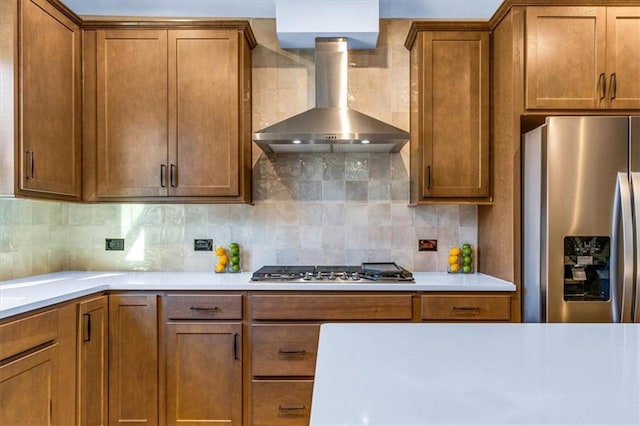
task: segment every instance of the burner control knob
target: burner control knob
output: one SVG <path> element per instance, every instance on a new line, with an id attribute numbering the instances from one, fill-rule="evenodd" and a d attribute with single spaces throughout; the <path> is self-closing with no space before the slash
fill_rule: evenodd
<path id="1" fill-rule="evenodd" d="M 354 272 L 351 274 L 351 278 L 356 281 L 360 280 L 361 277 L 360 276 L 358 272 Z"/>
<path id="2" fill-rule="evenodd" d="M 311 272 L 305 272 L 303 279 L 308 281 L 313 279 L 313 273 Z"/>
<path id="3" fill-rule="evenodd" d="M 337 278 L 336 274 L 332 271 L 331 271 L 328 277 L 329 280 L 335 280 Z"/>
<path id="4" fill-rule="evenodd" d="M 347 280 L 349 279 L 349 276 L 347 272 L 343 272 L 341 275 L 341 279 L 346 281 Z"/>
<path id="5" fill-rule="evenodd" d="M 323 278 L 322 274 L 320 273 L 322 272 L 317 272 L 315 278 L 318 280 L 322 280 Z"/>

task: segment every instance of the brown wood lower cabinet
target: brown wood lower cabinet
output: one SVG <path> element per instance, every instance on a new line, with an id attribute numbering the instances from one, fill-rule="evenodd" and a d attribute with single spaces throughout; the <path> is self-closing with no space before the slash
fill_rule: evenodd
<path id="1" fill-rule="evenodd" d="M 280 426 L 309 425 L 313 379 L 303 380 L 252 380 L 252 400 L 253 420 L 251 424 L 255 426 L 261 425 L 268 426 L 278 425 Z"/>
<path id="2" fill-rule="evenodd" d="M 422 308 L 421 319 L 426 320 L 451 321 L 507 321 L 511 320 L 511 296 L 507 295 L 422 295 Z"/>
<path id="3" fill-rule="evenodd" d="M 53 344 L 0 367 L 0 399 L 2 406 L 0 410 L 0 424 L 7 425 L 50 425 L 59 420 L 57 407 L 58 395 L 55 390 L 58 379 L 59 353 L 57 344 Z"/>
<path id="4" fill-rule="evenodd" d="M 30 425 L 75 424 L 75 369 L 76 365 L 75 348 L 75 305 L 69 305 L 3 322 L 0 326 L 0 425 Z"/>
<path id="5" fill-rule="evenodd" d="M 166 366 L 166 425 L 189 425 L 205 423 L 222 423 L 240 426 L 243 422 L 243 343 L 242 304 L 243 298 L 241 294 L 199 294 L 168 294 L 163 297 L 163 309 L 165 321 L 164 333 L 165 337 L 164 354 Z"/>
<path id="6" fill-rule="evenodd" d="M 242 325 L 238 323 L 168 323 L 166 327 L 167 421 L 168 425 L 187 425 L 203 423 L 225 423 L 239 426 L 242 421 Z"/>
<path id="7" fill-rule="evenodd" d="M 108 296 L 102 296 L 83 302 L 79 303 L 78 332 L 78 421 L 80 425 L 108 425 L 107 411 L 108 377 Z"/>
<path id="8" fill-rule="evenodd" d="M 109 424 L 127 423 L 141 425 L 158 425 L 158 341 L 157 296 L 153 294 L 131 294 L 129 295 L 109 295 Z"/>
<path id="9" fill-rule="evenodd" d="M 309 425 L 313 385 L 321 322 L 332 321 L 398 321 L 406 322 L 413 320 L 413 293 L 342 293 L 338 294 L 298 292 L 285 294 L 254 293 L 249 296 L 251 357 L 251 425 Z"/>

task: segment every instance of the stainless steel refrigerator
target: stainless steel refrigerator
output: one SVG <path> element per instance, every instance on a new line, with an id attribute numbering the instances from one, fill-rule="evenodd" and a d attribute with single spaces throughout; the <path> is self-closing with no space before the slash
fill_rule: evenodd
<path id="1" fill-rule="evenodd" d="M 525 134 L 523 138 L 523 232 L 522 241 L 523 247 L 524 321 L 529 322 L 640 322 L 640 180 L 640 117 L 591 116 L 587 117 L 548 117 L 543 125 Z"/>

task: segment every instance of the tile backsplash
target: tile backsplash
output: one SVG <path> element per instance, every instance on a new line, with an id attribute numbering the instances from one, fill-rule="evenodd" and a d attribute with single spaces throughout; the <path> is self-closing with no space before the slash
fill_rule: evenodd
<path id="1" fill-rule="evenodd" d="M 408 145 L 398 154 L 305 154 L 268 156 L 254 145 L 253 160 L 253 205 L 161 204 L 84 204 L 9 198 L 0 198 L 0 280 L 64 270 L 214 271 L 215 257 L 211 252 L 195 252 L 193 248 L 195 238 L 211 238 L 215 245 L 227 245 L 233 241 L 240 243 L 243 270 L 250 271 L 267 264 L 357 264 L 361 262 L 393 260 L 413 271 L 445 271 L 448 247 L 465 241 L 477 245 L 477 210 L 476 206 L 456 205 L 408 207 L 409 180 L 408 165 Z M 360 111 L 404 129 L 409 129 L 409 52 L 402 46 L 410 25 L 410 20 L 381 20 L 378 46 L 375 50 L 351 51 L 349 55 L 349 104 Z M 253 52 L 253 128 L 257 130 L 312 107 L 315 101 L 313 87 L 313 51 L 279 49 L 275 33 L 275 20 L 254 18 L 251 23 L 259 44 Z M 438 239 L 439 252 L 418 252 L 418 239 Z M 125 238 L 125 251 L 105 251 L 105 238 Z"/>

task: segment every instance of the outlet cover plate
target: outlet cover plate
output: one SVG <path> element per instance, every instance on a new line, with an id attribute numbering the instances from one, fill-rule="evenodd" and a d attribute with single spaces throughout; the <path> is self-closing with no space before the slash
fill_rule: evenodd
<path id="1" fill-rule="evenodd" d="M 194 251 L 213 251 L 213 240 L 211 239 L 194 239 Z"/>
<path id="2" fill-rule="evenodd" d="M 419 239 L 418 242 L 418 251 L 437 251 L 437 239 Z"/>
<path id="3" fill-rule="evenodd" d="M 122 251 L 124 250 L 124 246 L 125 240 L 122 238 L 107 238 L 105 241 L 105 250 L 108 251 Z"/>

